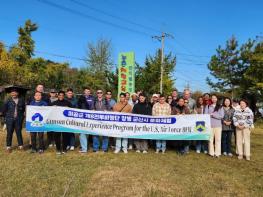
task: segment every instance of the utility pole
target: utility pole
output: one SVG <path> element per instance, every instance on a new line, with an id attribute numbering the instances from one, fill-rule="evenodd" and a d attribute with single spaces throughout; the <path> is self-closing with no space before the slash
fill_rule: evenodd
<path id="1" fill-rule="evenodd" d="M 164 41 L 166 37 L 169 37 L 173 39 L 174 38 L 173 35 L 172 35 L 164 32 L 163 31 L 161 36 L 152 36 L 153 39 L 156 39 L 161 42 L 161 67 L 160 71 L 161 69 L 160 78 L 160 93 L 163 93 L 163 74 L 164 70 L 163 66 L 164 60 Z"/>

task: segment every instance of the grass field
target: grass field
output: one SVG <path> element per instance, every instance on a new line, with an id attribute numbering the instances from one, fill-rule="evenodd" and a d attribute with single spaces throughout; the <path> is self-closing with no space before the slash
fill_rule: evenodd
<path id="1" fill-rule="evenodd" d="M 91 152 L 86 155 L 81 155 L 76 151 L 61 156 L 57 156 L 54 150 L 47 150 L 43 155 L 35 154 L 30 154 L 26 151 L 19 151 L 15 150 L 10 154 L 6 153 L 4 148 L 5 144 L 5 133 L 0 130 L 0 143 L 1 147 L 0 154 L 0 196 L 112 196 L 243 196 L 263 196 L 263 125 L 261 122 L 253 132 L 252 137 L 252 154 L 251 161 L 239 160 L 235 157 L 234 158 L 222 157 L 218 159 L 214 159 L 203 154 L 198 155 L 193 150 L 189 155 L 183 156 L 178 156 L 174 150 L 170 150 L 165 154 L 156 155 L 153 150 L 146 154 L 140 154 L 133 152 L 126 154 L 102 153 L 96 154 Z M 24 141 L 28 141 L 27 137 Z"/>

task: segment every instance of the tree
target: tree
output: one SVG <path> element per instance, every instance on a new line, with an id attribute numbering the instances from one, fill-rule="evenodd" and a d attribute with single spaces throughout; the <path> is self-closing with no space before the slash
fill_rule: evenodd
<path id="1" fill-rule="evenodd" d="M 31 33 L 37 30 L 38 28 L 37 24 L 31 22 L 31 20 L 27 20 L 25 23 L 24 27 L 20 27 L 18 30 L 19 37 L 18 40 L 18 46 L 22 51 L 25 55 L 27 59 L 30 59 L 34 53 L 33 53 L 34 51 L 35 43 L 33 39 L 32 38 Z"/>
<path id="2" fill-rule="evenodd" d="M 253 46 L 254 46 L 254 41 L 250 40 L 239 48 L 238 46 L 238 42 L 235 37 L 233 37 L 227 41 L 225 49 L 220 46 L 216 49 L 216 55 L 213 55 L 207 67 L 210 69 L 210 74 L 218 80 L 214 83 L 210 78 L 206 78 L 208 83 L 214 90 L 224 92 L 229 92 L 234 96 L 235 89 L 240 87 L 240 86 L 244 81 L 244 74 L 249 66 L 249 56 Z"/>
<path id="3" fill-rule="evenodd" d="M 99 39 L 95 44 L 93 43 L 88 43 L 88 49 L 86 61 L 88 67 L 88 71 L 90 72 L 92 79 L 91 81 L 92 83 L 91 87 L 94 89 L 101 88 L 105 90 L 111 87 L 110 81 L 111 79 L 110 78 L 112 74 L 113 65 L 112 54 L 112 50 L 111 41 L 109 40 L 103 39 Z"/>
<path id="4" fill-rule="evenodd" d="M 143 67 L 138 66 L 140 65 L 136 65 L 135 80 L 136 78 L 136 90 L 143 90 L 150 94 L 156 93 L 160 91 L 160 74 L 161 56 L 161 52 L 159 49 L 154 56 L 147 56 L 145 62 L 145 66 Z M 174 71 L 176 63 L 176 57 L 169 53 L 170 54 L 166 55 L 165 54 L 164 61 L 163 88 L 163 93 L 167 95 L 171 93 L 172 89 L 173 89 L 174 81 L 171 76 L 173 71 Z"/>
<path id="5" fill-rule="evenodd" d="M 33 52 L 34 52 L 35 43 L 33 39 L 31 34 L 38 29 L 37 25 L 36 24 L 31 22 L 31 20 L 27 20 L 25 23 L 24 27 L 19 27 L 18 32 L 19 35 L 18 42 L 17 44 L 12 46 L 10 49 L 10 55 L 13 59 L 19 63 L 19 66 L 21 66 L 25 64 L 34 54 Z"/>
<path id="6" fill-rule="evenodd" d="M 255 47 L 255 48 L 250 57 L 250 62 L 251 62 L 250 66 L 247 70 L 245 74 L 245 77 L 246 79 L 251 81 L 253 85 L 254 88 L 262 93 L 263 93 L 263 42 L 259 42 Z"/>

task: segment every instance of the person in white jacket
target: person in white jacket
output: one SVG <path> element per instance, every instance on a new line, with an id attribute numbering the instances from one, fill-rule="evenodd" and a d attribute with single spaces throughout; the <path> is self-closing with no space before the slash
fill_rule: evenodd
<path id="1" fill-rule="evenodd" d="M 253 118 L 254 116 L 252 110 L 248 107 L 248 103 L 246 100 L 242 99 L 241 99 L 239 103 L 240 104 L 240 108 L 235 111 L 233 118 L 234 125 L 236 126 L 236 137 L 237 147 L 238 159 L 243 159 L 243 156 L 247 157 L 246 158 L 246 160 L 250 160 L 250 138 L 251 128 L 253 125 Z M 243 145 L 243 141 L 244 143 L 244 148 Z"/>

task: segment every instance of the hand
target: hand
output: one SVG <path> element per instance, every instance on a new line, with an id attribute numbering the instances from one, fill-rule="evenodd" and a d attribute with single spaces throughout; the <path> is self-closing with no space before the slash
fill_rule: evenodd
<path id="1" fill-rule="evenodd" d="M 244 129 L 244 125 L 240 126 L 242 125 L 238 125 L 239 130 L 240 129 Z"/>

